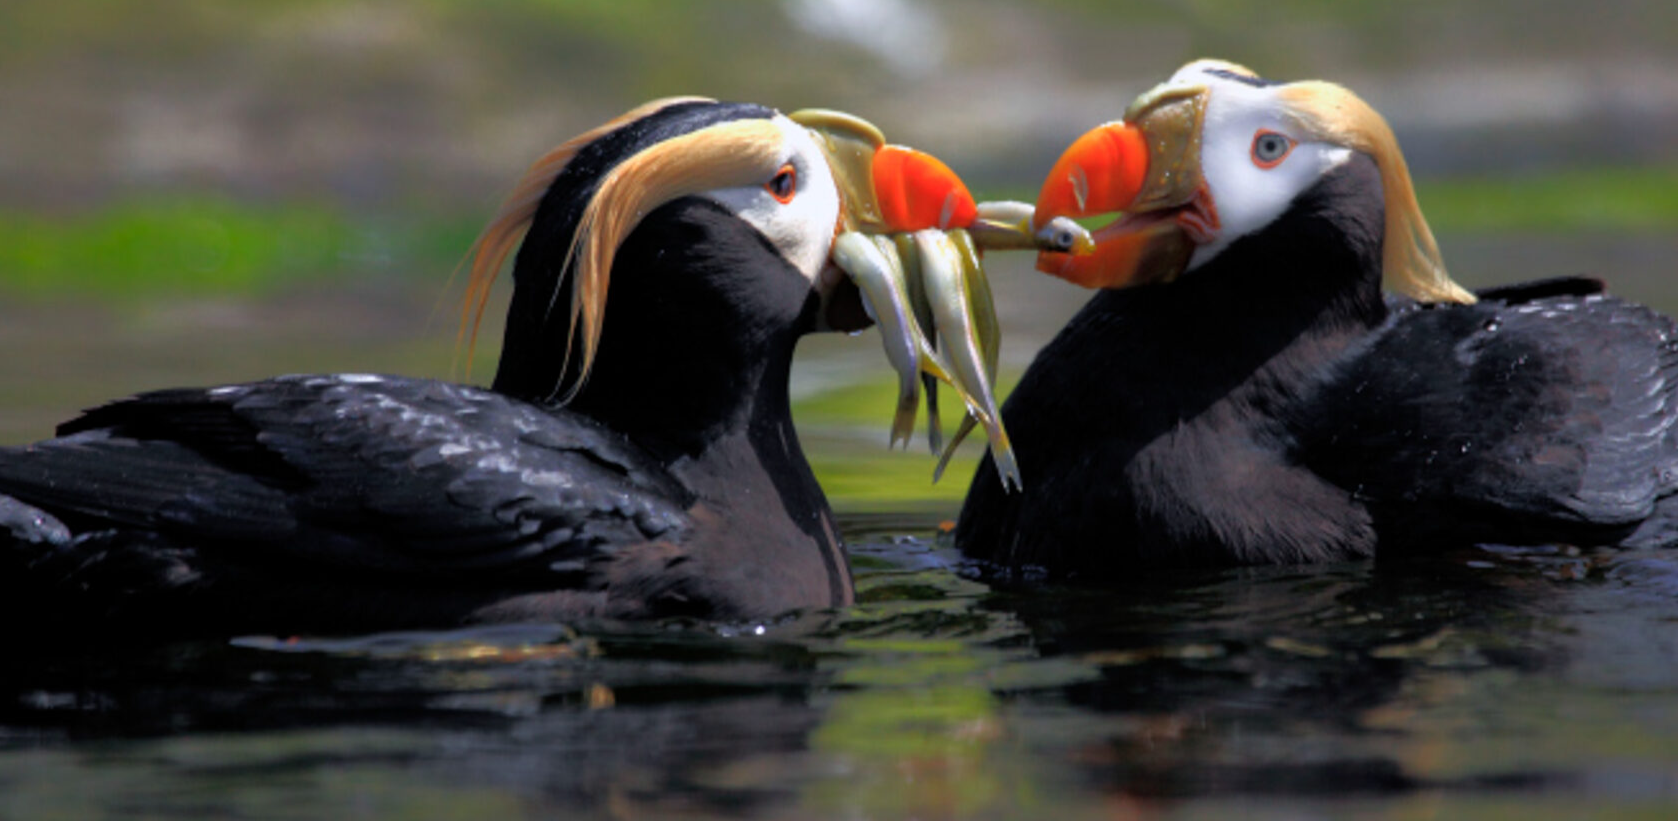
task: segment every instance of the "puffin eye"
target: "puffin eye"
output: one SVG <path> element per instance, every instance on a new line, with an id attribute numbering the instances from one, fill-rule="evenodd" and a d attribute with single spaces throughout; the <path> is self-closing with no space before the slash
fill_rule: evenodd
<path id="1" fill-rule="evenodd" d="M 791 202 L 796 192 L 797 174 L 795 168 L 790 162 L 781 167 L 778 172 L 764 187 L 778 202 L 786 204 Z"/>
<path id="2" fill-rule="evenodd" d="M 1266 169 L 1274 168 L 1282 162 L 1291 151 L 1295 144 L 1294 140 L 1278 132 L 1262 130 L 1255 134 L 1251 150 L 1252 161 L 1259 167 Z"/>

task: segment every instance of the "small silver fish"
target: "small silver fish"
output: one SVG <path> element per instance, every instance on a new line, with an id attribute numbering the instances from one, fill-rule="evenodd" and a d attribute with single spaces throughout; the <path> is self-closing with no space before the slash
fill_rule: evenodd
<path id="1" fill-rule="evenodd" d="M 1031 225 L 1033 206 L 1022 202 L 980 202 L 979 217 L 970 229 L 928 230 L 890 236 L 854 231 L 843 231 L 834 241 L 833 259 L 858 287 L 868 314 L 880 328 L 883 348 L 899 379 L 899 394 L 890 434 L 890 447 L 910 442 L 923 386 L 928 410 L 928 442 L 939 459 L 933 481 L 940 479 L 958 445 L 977 427 L 984 427 L 1004 488 L 1021 488 L 1021 476 L 992 391 L 1000 359 L 1000 328 L 988 278 L 981 262 L 982 249 L 1031 249 L 1082 254 L 1094 247 L 1088 231 L 1069 219 L 1060 217 L 1035 230 Z M 954 389 L 967 411 L 951 440 L 944 442 L 937 400 L 940 380 Z"/>
<path id="2" fill-rule="evenodd" d="M 961 252 L 968 303 L 983 358 L 987 379 L 993 390 L 998 371 L 1000 352 L 1000 328 L 988 279 L 973 238 L 965 232 L 952 232 L 951 237 Z M 979 420 L 971 413 L 963 418 L 949 444 L 942 452 L 933 474 L 933 482 L 939 481 L 959 445 L 976 426 Z M 1000 429 L 1002 425 L 999 415 L 996 423 Z M 1005 428 L 1002 428 L 1004 441 L 1006 437 Z"/>
<path id="3" fill-rule="evenodd" d="M 897 234 L 894 238 L 895 249 L 904 274 L 910 306 L 931 350 L 937 352 L 936 324 L 926 294 L 920 266 L 919 256 L 912 234 Z M 942 425 L 938 407 L 938 379 L 932 374 L 923 372 L 921 376 L 928 415 L 927 426 L 928 444 L 932 454 L 937 455 L 943 449 Z"/>
<path id="4" fill-rule="evenodd" d="M 849 275 L 859 288 L 867 314 L 879 326 L 886 357 L 899 375 L 899 399 L 890 434 L 889 447 L 896 447 L 901 440 L 906 446 L 912 435 L 914 418 L 919 401 L 920 352 L 924 336 L 909 309 L 901 267 L 897 262 L 895 253 L 888 257 L 871 237 L 857 232 L 842 232 L 834 241 L 832 256 L 836 264 Z"/>
<path id="5" fill-rule="evenodd" d="M 914 234 L 925 290 L 936 324 L 936 332 L 956 387 L 967 403 L 969 412 L 985 429 L 1004 488 L 1022 488 L 1019 471 L 991 389 L 985 351 L 985 340 L 980 338 L 980 321 L 975 318 L 972 308 L 972 270 L 978 266 L 977 252 L 966 237 L 967 250 L 952 236 L 966 232 L 923 230 Z M 987 337 L 996 337 L 995 317 L 992 311 L 987 318 Z"/>
<path id="6" fill-rule="evenodd" d="M 1080 255 L 1093 252 L 1095 245 L 1089 231 L 1068 217 L 1057 217 L 1040 227 L 1033 230 L 1032 223 L 1035 206 L 1030 203 L 1015 201 L 992 201 L 977 203 L 978 217 L 970 229 L 975 244 L 980 248 L 988 250 L 1028 250 L 1051 251 Z"/>
<path id="7" fill-rule="evenodd" d="M 886 237 L 875 237 L 856 232 L 842 232 L 834 241 L 833 260 L 856 283 L 863 297 L 864 308 L 879 327 L 886 356 L 899 376 L 899 396 L 888 445 L 895 447 L 900 441 L 906 446 L 912 438 L 915 416 L 919 403 L 920 374 L 925 373 L 949 381 L 948 369 L 938 354 L 930 349 L 925 331 L 919 325 L 910 306 L 904 270 L 892 240 Z"/>

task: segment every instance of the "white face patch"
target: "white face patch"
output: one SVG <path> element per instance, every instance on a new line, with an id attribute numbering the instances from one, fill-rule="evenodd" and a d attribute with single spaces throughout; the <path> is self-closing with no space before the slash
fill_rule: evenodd
<path id="1" fill-rule="evenodd" d="M 819 147 L 804 127 L 777 113 L 771 121 L 783 132 L 782 155 L 761 180 L 745 186 L 708 192 L 703 195 L 724 206 L 761 232 L 793 266 L 814 283 L 828 259 L 839 215 L 840 197 L 832 172 Z M 790 199 L 783 203 L 766 186 L 785 165 L 791 165 L 795 179 Z"/>
<path id="2" fill-rule="evenodd" d="M 1352 153 L 1349 148 L 1314 140 L 1281 114 L 1284 105 L 1276 93 L 1281 86 L 1256 86 L 1207 72 L 1221 68 L 1222 64 L 1204 60 L 1185 67 L 1172 77 L 1171 82 L 1209 87 L 1201 145 L 1201 170 L 1221 223 L 1212 241 L 1198 247 L 1190 260 L 1189 271 L 1212 259 L 1237 238 L 1258 231 L 1281 216 L 1297 196 L 1331 170 L 1349 160 Z M 1262 132 L 1278 133 L 1295 143 L 1288 154 L 1270 167 L 1263 167 L 1254 159 L 1254 140 Z"/>

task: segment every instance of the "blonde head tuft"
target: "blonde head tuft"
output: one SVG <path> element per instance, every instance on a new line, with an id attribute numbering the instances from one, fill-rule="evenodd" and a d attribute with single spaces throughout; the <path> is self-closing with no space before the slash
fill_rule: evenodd
<path id="1" fill-rule="evenodd" d="M 564 264 L 572 283 L 570 311 L 571 337 L 581 341 L 579 371 L 563 401 L 573 398 L 589 374 L 598 348 L 612 263 L 622 242 L 647 214 L 671 200 L 711 190 L 770 180 L 781 164 L 784 133 L 772 120 L 755 118 L 727 121 L 659 142 L 618 163 L 602 180 L 579 222 Z M 572 353 L 569 342 L 565 354 L 568 367 Z"/>
<path id="2" fill-rule="evenodd" d="M 605 135 L 672 105 L 694 102 L 714 102 L 708 97 L 682 96 L 657 99 L 637 107 L 603 124 L 576 136 L 538 158 L 519 179 L 492 219 L 475 240 L 462 263 L 469 271 L 456 342 L 457 357 L 462 342 L 467 345 L 467 373 L 469 377 L 476 339 L 492 286 L 506 259 L 523 237 L 547 191 L 577 152 Z"/>
<path id="3" fill-rule="evenodd" d="M 1385 225 L 1383 252 L 1383 279 L 1387 288 L 1425 302 L 1474 303 L 1474 295 L 1450 279 L 1435 240 L 1421 212 L 1407 165 L 1387 121 L 1365 102 L 1343 86 L 1320 81 L 1290 83 L 1279 90 L 1279 95 L 1302 128 L 1326 141 L 1352 148 L 1372 157 L 1379 170 L 1384 191 Z"/>

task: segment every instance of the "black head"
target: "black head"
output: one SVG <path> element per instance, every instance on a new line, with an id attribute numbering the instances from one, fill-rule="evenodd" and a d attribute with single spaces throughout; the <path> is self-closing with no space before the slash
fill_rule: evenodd
<path id="1" fill-rule="evenodd" d="M 534 401 L 557 401 L 574 396 L 594 369 L 611 314 L 616 334 L 662 332 L 666 344 L 680 346 L 683 332 L 735 333 L 741 318 L 797 334 L 805 304 L 818 283 L 838 217 L 838 194 L 824 157 L 806 131 L 772 110 L 758 105 L 683 99 L 650 103 L 577 138 L 537 162 L 480 244 L 473 282 L 485 281 L 518 238 L 516 230 L 528 223 L 513 271 L 514 290 L 495 389 Z M 686 316 L 711 326 L 700 330 L 667 321 Z M 659 317 L 638 312 L 663 306 Z M 775 294 L 782 303 L 765 305 L 767 295 Z"/>

